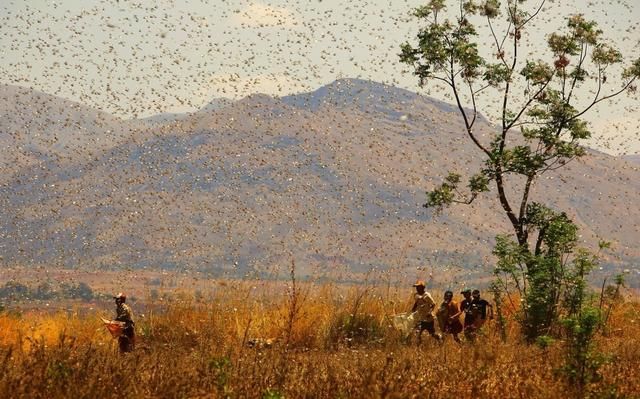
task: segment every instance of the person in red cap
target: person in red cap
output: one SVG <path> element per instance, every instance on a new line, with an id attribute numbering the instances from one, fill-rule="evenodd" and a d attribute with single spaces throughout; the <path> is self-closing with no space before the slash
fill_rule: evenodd
<path id="1" fill-rule="evenodd" d="M 436 305 L 431 295 L 425 291 L 425 285 L 423 281 L 418 281 L 412 286 L 416 288 L 415 301 L 411 311 L 411 312 L 416 314 L 414 318 L 416 324 L 415 329 L 417 330 L 418 344 L 420 344 L 423 331 L 427 330 L 430 335 L 437 340 L 442 340 L 441 336 L 435 332 L 435 325 L 433 312 Z"/>
<path id="2" fill-rule="evenodd" d="M 113 297 L 115 299 L 116 307 L 116 316 L 115 320 L 125 323 L 122 334 L 118 338 L 119 348 L 121 353 L 125 353 L 133 351 L 135 342 L 135 333 L 132 309 L 126 304 L 126 295 L 121 292 Z"/>

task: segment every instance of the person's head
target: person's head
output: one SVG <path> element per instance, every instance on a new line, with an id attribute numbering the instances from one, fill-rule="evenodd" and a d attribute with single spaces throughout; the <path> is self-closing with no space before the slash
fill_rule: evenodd
<path id="1" fill-rule="evenodd" d="M 461 293 L 466 300 L 467 298 L 467 300 L 471 298 L 471 293 L 472 293 L 471 289 L 467 289 L 469 288 L 462 290 Z"/>
<path id="2" fill-rule="evenodd" d="M 446 290 L 444 294 L 444 301 L 447 302 L 447 303 L 452 301 L 453 297 L 453 292 L 449 290 Z"/>
<path id="3" fill-rule="evenodd" d="M 480 291 L 476 289 L 472 291 L 472 297 L 475 299 L 479 299 L 480 297 Z"/>
<path id="4" fill-rule="evenodd" d="M 126 301 L 126 295 L 123 293 L 121 292 L 117 294 L 113 297 L 115 300 L 116 304 L 125 303 Z"/>
<path id="5" fill-rule="evenodd" d="M 415 287 L 418 294 L 423 294 L 425 291 L 425 285 L 424 281 L 420 280 L 419 280 L 412 286 Z"/>

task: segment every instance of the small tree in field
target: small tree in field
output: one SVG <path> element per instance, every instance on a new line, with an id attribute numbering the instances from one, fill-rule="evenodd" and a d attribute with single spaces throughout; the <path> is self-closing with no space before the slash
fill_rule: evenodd
<path id="1" fill-rule="evenodd" d="M 585 154 L 581 143 L 591 135 L 583 116 L 601 102 L 635 89 L 634 82 L 640 75 L 640 59 L 623 69 L 620 79 L 606 79 L 615 65 L 623 62 L 622 54 L 602 39 L 602 32 L 593 21 L 588 21 L 581 15 L 567 16 L 565 32 L 547 35 L 547 50 L 537 60 L 522 59 L 522 46 L 527 37 L 527 29 L 541 14 L 545 0 L 540 0 L 531 6 L 527 0 L 508 0 L 502 4 L 497 0 L 475 1 L 456 1 L 455 19 L 444 19 L 446 0 L 432 0 L 413 12 L 423 24 L 415 44 L 407 43 L 402 46 L 401 61 L 412 66 L 421 87 L 431 82 L 443 83 L 453 94 L 468 137 L 476 145 L 485 164 L 469 178 L 466 190 L 462 188 L 462 176 L 450 172 L 442 185 L 427 194 L 426 207 L 442 208 L 453 203 L 471 203 L 482 193 L 495 189 L 494 193 L 512 228 L 513 234 L 498 236 L 494 252 L 499 260 L 496 271 L 501 283 L 515 285 L 523 300 L 521 319 L 524 333 L 530 341 L 549 332 L 559 318 L 559 305 L 565 305 L 567 313 L 580 313 L 566 298 L 568 290 L 585 277 L 593 263 L 585 264 L 586 255 L 571 257 L 577 242 L 577 227 L 565 213 L 529 200 L 536 181 L 544 173 L 560 168 L 568 162 Z M 498 127 L 491 140 L 483 141 L 474 131 L 478 118 L 478 105 L 482 96 L 492 99 L 499 98 Z M 479 35 L 475 27 L 480 23 L 486 26 L 487 40 L 493 43 L 490 57 L 481 56 L 478 44 Z M 497 32 L 498 18 L 506 19 L 504 32 Z"/>

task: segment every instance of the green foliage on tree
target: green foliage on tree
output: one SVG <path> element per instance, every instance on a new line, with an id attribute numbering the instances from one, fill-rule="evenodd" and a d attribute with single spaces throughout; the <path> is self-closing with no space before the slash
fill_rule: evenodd
<path id="1" fill-rule="evenodd" d="M 477 147 L 484 160 L 484 165 L 470 177 L 464 189 L 461 174 L 451 172 L 440 186 L 427 193 L 426 207 L 440 211 L 454 203 L 471 203 L 482 193 L 493 191 L 512 228 L 513 236 L 497 236 L 494 252 L 498 259 L 496 274 L 503 291 L 515 286 L 522 299 L 522 324 L 524 333 L 531 342 L 555 328 L 561 316 L 573 317 L 581 312 L 582 301 L 575 288 L 584 286 L 584 279 L 595 262 L 593 256 L 582 250 L 577 251 L 577 227 L 566 214 L 530 200 L 536 181 L 545 173 L 561 168 L 568 162 L 585 154 L 582 143 L 592 135 L 583 116 L 601 102 L 635 89 L 634 83 L 640 76 L 640 58 L 625 68 L 616 66 L 623 62 L 623 55 L 606 41 L 596 23 L 579 14 L 568 16 L 564 30 L 547 35 L 546 48 L 537 59 L 523 59 L 522 49 L 530 27 L 541 15 L 545 1 L 508 0 L 460 1 L 433 0 L 413 12 L 422 25 L 415 41 L 401 45 L 400 60 L 412 67 L 421 87 L 438 81 L 452 92 L 464 125 L 465 134 Z M 475 129 L 479 113 L 478 104 L 481 97 L 500 100 L 494 120 L 500 121 L 494 134 L 488 141 L 477 135 Z M 481 54 L 479 43 L 487 41 L 477 32 L 481 24 L 488 33 L 493 46 L 488 54 Z M 504 19 L 506 28 L 502 33 L 497 29 L 499 17 Z M 607 79 L 613 70 L 620 70 L 620 79 Z M 455 5 L 454 17 L 446 12 L 449 3 Z"/>

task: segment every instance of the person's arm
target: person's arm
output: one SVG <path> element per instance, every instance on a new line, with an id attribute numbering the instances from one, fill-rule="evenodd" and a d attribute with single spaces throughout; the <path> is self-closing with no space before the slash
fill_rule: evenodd
<path id="1" fill-rule="evenodd" d="M 454 320 L 460 316 L 463 312 L 461 309 L 461 306 L 454 302 L 457 312 L 452 316 L 449 318 L 452 320 Z"/>
<path id="2" fill-rule="evenodd" d="M 489 313 L 488 311 L 489 315 L 489 319 L 493 319 L 494 317 L 493 306 L 489 303 L 487 303 L 488 309 L 489 307 Z"/>
<path id="3" fill-rule="evenodd" d="M 411 313 L 414 313 L 417 309 L 418 305 L 418 301 L 416 300 L 415 299 L 414 304 L 412 308 Z"/>

